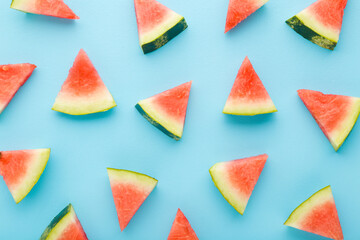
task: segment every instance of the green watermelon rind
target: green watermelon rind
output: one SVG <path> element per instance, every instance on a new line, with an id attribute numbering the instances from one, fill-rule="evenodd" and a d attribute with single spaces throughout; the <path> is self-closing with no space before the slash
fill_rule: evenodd
<path id="1" fill-rule="evenodd" d="M 338 43 L 334 41 L 327 38 L 326 37 L 319 34 L 313 30 L 309 27 L 305 25 L 303 21 L 295 15 L 291 18 L 286 21 L 287 24 L 295 31 L 299 34 L 306 39 L 323 48 L 331 50 L 335 50 L 334 49 Z"/>
<path id="2" fill-rule="evenodd" d="M 82 109 L 85 107 L 79 105 L 77 106 L 65 103 L 65 104 L 60 101 L 61 100 L 56 99 L 54 104 L 52 108 L 51 109 L 58 112 L 71 115 L 78 116 L 92 114 L 98 113 L 105 112 L 113 108 L 117 107 L 117 105 L 113 97 L 112 97 L 110 91 L 109 93 L 112 99 L 107 99 L 100 104 L 97 103 L 95 104 L 85 106 L 88 107 L 87 110 Z"/>
<path id="3" fill-rule="evenodd" d="M 65 223 L 60 222 L 69 214 L 71 214 L 73 213 L 76 218 L 76 214 L 73 208 L 72 204 L 70 204 L 64 208 L 50 223 L 47 227 L 43 233 L 40 238 L 40 240 L 44 240 L 48 239 L 48 237 L 53 237 L 51 238 L 52 240 L 54 236 L 50 236 L 52 235 L 53 231 L 58 225 L 58 224 L 62 224 L 66 225 L 69 223 L 67 222 L 63 222 Z M 73 219 L 71 217 L 71 223 Z M 62 233 L 61 231 L 60 234 Z"/>
<path id="4" fill-rule="evenodd" d="M 145 55 L 146 54 L 152 52 L 158 49 L 166 44 L 186 29 L 188 26 L 186 22 L 184 17 L 182 17 L 179 22 L 178 22 L 164 33 L 160 33 L 160 35 L 158 36 L 152 41 L 141 45 L 141 47 Z"/>
<path id="5" fill-rule="evenodd" d="M 220 165 L 224 163 L 222 162 L 218 163 L 217 163 L 210 168 L 209 171 L 210 174 L 214 184 L 226 201 L 238 212 L 242 215 L 244 214 L 247 203 L 244 203 L 236 200 L 236 197 L 231 198 L 225 193 L 224 188 L 228 187 L 226 186 L 221 186 L 216 178 L 215 170 L 217 167 L 218 166 L 222 166 Z"/>
<path id="6" fill-rule="evenodd" d="M 140 104 L 136 104 L 135 108 L 138 110 L 140 114 L 154 126 L 164 133 L 168 136 L 178 141 L 179 140 L 181 139 L 181 136 L 176 135 L 167 129 L 154 119 L 146 112 Z"/>
<path id="7" fill-rule="evenodd" d="M 31 168 L 31 173 L 37 173 L 29 177 L 31 178 L 24 181 L 28 180 L 27 182 L 20 184 L 20 190 L 17 189 L 16 193 L 12 191 L 11 193 L 16 203 L 17 204 L 21 202 L 30 192 L 39 180 L 46 167 L 48 160 L 50 156 L 50 148 L 46 148 L 48 149 L 37 149 L 35 150 L 41 151 L 41 160 L 37 160 L 38 166 L 34 168 Z M 1 157 L 1 153 L 0 151 L 0 155 Z"/>
<path id="8" fill-rule="evenodd" d="M 127 174 L 130 174 L 134 176 L 140 176 L 144 180 L 145 178 L 147 182 L 155 184 L 155 187 L 158 182 L 158 180 L 152 177 L 145 174 L 144 174 L 137 172 L 129 170 L 121 169 L 111 168 L 107 168 L 108 174 L 111 175 L 114 173 L 119 173 L 123 172 Z"/>

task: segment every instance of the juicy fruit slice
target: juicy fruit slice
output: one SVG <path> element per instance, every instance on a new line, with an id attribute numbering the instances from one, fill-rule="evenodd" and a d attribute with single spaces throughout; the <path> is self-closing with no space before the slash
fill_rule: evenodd
<path id="1" fill-rule="evenodd" d="M 40 240 L 86 240 L 88 239 L 77 217 L 73 207 L 70 203 L 69 205 L 62 210 L 51 222 L 40 237 Z"/>
<path id="2" fill-rule="evenodd" d="M 269 113 L 276 112 L 277 110 L 274 104 L 253 67 L 247 56 L 241 66 L 238 73 L 230 94 L 224 108 L 223 113 L 227 114 L 240 115 L 253 115 Z"/>
<path id="3" fill-rule="evenodd" d="M 186 217 L 185 216 L 180 209 L 178 209 L 177 214 L 173 223 L 170 233 L 168 237 L 168 240 L 198 240 L 198 238 L 195 233 Z"/>
<path id="4" fill-rule="evenodd" d="M 16 203 L 19 203 L 31 190 L 38 181 L 43 172 L 45 168 L 50 155 L 50 149 L 37 149 L 33 150 L 2 151 L 0 151 L 0 175 L 2 175 L 4 180 L 10 191 Z"/>
<path id="5" fill-rule="evenodd" d="M 134 0 L 138 29 L 139 38 L 140 44 L 145 54 L 153 51 L 161 47 L 167 43 L 187 28 L 187 24 L 183 16 L 180 15 L 163 5 L 155 0 Z"/>
<path id="6" fill-rule="evenodd" d="M 343 235 L 335 203 L 332 192 L 330 186 L 327 186 L 314 194 L 293 211 L 289 217 L 284 224 L 288 226 L 319 235 L 336 240 L 344 240 Z"/>
<path id="7" fill-rule="evenodd" d="M 56 111 L 74 115 L 82 115 L 106 111 L 116 106 L 116 104 L 112 96 L 103 82 L 85 51 L 81 49 L 78 54 L 71 69 L 70 68 L 69 74 L 60 91 L 56 99 L 52 109 Z"/>
<path id="8" fill-rule="evenodd" d="M 27 80 L 29 78 L 36 67 L 37 66 L 32 64 L 26 63 L 22 64 L 18 64 L 0 65 L 0 112 L 1 114 L 14 96 L 18 90 Z"/>
<path id="9" fill-rule="evenodd" d="M 332 50 L 335 48 L 338 42 L 343 20 L 344 10 L 347 4 L 347 0 L 319 0 L 293 17 L 287 20 L 286 23 L 299 34 L 310 41 L 324 48 Z"/>
<path id="10" fill-rule="evenodd" d="M 303 90 L 298 90 L 298 94 L 303 102 L 322 130 L 336 151 L 339 149 L 351 131 L 356 122 L 360 112 L 360 98 L 339 95 L 325 94 L 317 91 L 301 89 Z"/>
<path id="11" fill-rule="evenodd" d="M 122 232 L 126 227 L 134 215 L 143 203 L 153 190 L 157 184 L 157 180 L 153 178 L 143 174 L 126 170 L 108 168 L 108 173 L 113 196 L 120 226 Z"/>
<path id="12" fill-rule="evenodd" d="M 225 29 L 225 33 L 232 29 L 233 28 L 253 13 L 265 4 L 265 3 L 269 1 L 270 0 L 230 0 L 228 8 L 226 23 Z"/>
<path id="13" fill-rule="evenodd" d="M 25 12 L 30 13 L 50 16 L 62 18 L 73 19 L 79 19 L 79 17 L 75 15 L 75 13 L 62 1 L 64 0 L 12 0 L 11 7 L 11 8 Z"/>
<path id="14" fill-rule="evenodd" d="M 144 100 L 139 101 L 135 107 L 149 122 L 173 139 L 178 140 L 182 137 L 185 121 L 188 102 L 192 81 L 191 81 L 166 91 Z"/>
<path id="15" fill-rule="evenodd" d="M 236 160 L 225 162 L 221 162 L 216 164 L 210 168 L 210 173 L 215 185 L 219 190 L 225 199 L 241 214 L 243 214 L 247 205 L 249 199 L 261 173 L 269 155 L 264 154 L 258 156 Z"/>

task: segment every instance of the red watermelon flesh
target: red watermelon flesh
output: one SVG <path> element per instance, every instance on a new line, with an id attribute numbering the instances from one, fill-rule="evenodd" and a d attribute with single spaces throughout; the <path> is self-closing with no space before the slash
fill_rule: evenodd
<path id="1" fill-rule="evenodd" d="M 153 190 L 157 184 L 157 180 L 146 175 L 126 170 L 108 169 L 108 173 L 116 209 L 117 211 L 120 228 L 123 231 L 127 226 L 130 221 L 142 204 L 150 194 Z"/>
<path id="2" fill-rule="evenodd" d="M 134 0 L 139 35 L 145 34 L 150 31 L 154 30 L 154 26 L 155 27 L 159 25 L 162 25 L 164 21 L 166 21 L 168 17 L 169 16 L 174 13 L 172 10 L 160 3 L 155 0 Z"/>
<path id="3" fill-rule="evenodd" d="M 117 106 L 112 96 L 105 85 L 91 61 L 84 50 L 82 48 L 78 54 L 71 69 L 70 68 L 69 74 L 60 91 L 54 103 L 53 110 L 73 115 L 82 115 L 105 111 Z"/>
<path id="4" fill-rule="evenodd" d="M 18 64 L 0 65 L 0 114 L 4 110 L 18 90 L 27 80 L 29 78 L 36 67 L 35 65 L 27 63 L 22 64 Z"/>
<path id="5" fill-rule="evenodd" d="M 26 150 L 8 151 L 4 151 L 0 152 L 0 174 L 3 178 L 11 193 L 16 203 L 20 202 L 31 190 L 37 182 L 41 175 L 44 170 L 50 155 L 50 149 L 37 149 L 33 150 Z"/>
<path id="6" fill-rule="evenodd" d="M 74 222 L 68 225 L 63 232 L 56 240 L 86 240 L 88 239 L 82 227 L 80 222 L 76 216 L 76 219 L 74 219 Z"/>
<path id="7" fill-rule="evenodd" d="M 11 8 L 25 12 L 37 14 L 50 16 L 62 18 L 73 19 L 79 19 L 79 17 L 62 1 L 64 0 L 13 0 L 11 6 Z"/>
<path id="8" fill-rule="evenodd" d="M 225 114 L 242 115 L 252 115 L 276 112 L 277 110 L 274 104 L 264 86 L 259 77 L 255 71 L 248 57 L 246 57 L 241 66 L 238 73 L 235 81 L 228 98 L 223 111 Z"/>
<path id="9" fill-rule="evenodd" d="M 139 101 L 136 106 L 140 113 L 155 126 L 174 139 L 179 140 L 182 136 L 183 131 L 185 122 L 186 114 L 192 81 L 190 81 L 149 98 L 144 100 Z"/>
<path id="10" fill-rule="evenodd" d="M 178 209 L 177 214 L 173 223 L 170 233 L 168 237 L 168 240 L 198 240 L 198 238 L 195 233 L 189 222 L 185 216 L 180 209 Z"/>
<path id="11" fill-rule="evenodd" d="M 214 182 L 216 186 L 227 201 L 241 214 L 243 214 L 253 190 L 256 184 L 266 162 L 269 155 L 264 154 L 258 156 L 236 160 L 225 162 L 221 162 L 216 164 L 210 169 L 210 173 Z"/>
<path id="12" fill-rule="evenodd" d="M 238 24 L 265 4 L 269 0 L 230 0 L 228 8 L 226 23 L 225 29 L 225 33 L 227 32 L 233 28 Z"/>
<path id="13" fill-rule="evenodd" d="M 309 6 L 305 11 L 307 11 L 309 15 L 311 15 L 326 28 L 330 28 L 339 32 L 340 32 L 342 25 L 344 10 L 347 4 L 347 0 L 318 0 L 318 1 Z"/>
<path id="14" fill-rule="evenodd" d="M 338 150 L 347 137 L 356 122 L 357 119 L 360 112 L 360 98 L 345 96 L 341 95 L 325 94 L 317 91 L 301 89 L 303 90 L 298 90 L 298 94 L 322 130 L 333 146 L 335 150 Z"/>
<path id="15" fill-rule="evenodd" d="M 330 186 L 322 189 L 313 195 L 292 212 L 292 213 L 285 223 L 285 225 L 289 226 L 305 231 L 309 232 L 329 238 L 336 240 L 342 240 L 344 239 L 334 199 L 331 190 Z"/>

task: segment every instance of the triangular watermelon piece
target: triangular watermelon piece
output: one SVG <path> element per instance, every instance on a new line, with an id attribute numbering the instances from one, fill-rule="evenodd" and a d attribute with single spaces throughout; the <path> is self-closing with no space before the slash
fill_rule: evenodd
<path id="1" fill-rule="evenodd" d="M 0 151 L 0 174 L 3 178 L 11 193 L 16 203 L 19 203 L 31 190 L 38 181 L 43 172 L 45 168 L 50 155 L 50 149 L 37 149 L 33 150 L 2 151 Z"/>
<path id="2" fill-rule="evenodd" d="M 88 239 L 74 210 L 73 206 L 70 204 L 62 210 L 51 222 L 40 237 L 40 240 L 86 240 Z"/>
<path id="3" fill-rule="evenodd" d="M 261 173 L 269 155 L 264 154 L 258 156 L 236 160 L 225 162 L 221 162 L 216 164 L 210 168 L 210 173 L 215 185 L 219 190 L 225 199 L 241 214 L 243 214 L 247 205 L 249 199 Z"/>
<path id="4" fill-rule="evenodd" d="M 75 13 L 62 1 L 64 0 L 12 0 L 11 7 L 11 8 L 25 12 L 30 13 L 50 16 L 62 18 L 73 19 L 79 19 L 79 17 L 75 15 Z"/>
<path id="5" fill-rule="evenodd" d="M 135 107 L 149 122 L 173 139 L 178 140 L 182 137 L 186 115 L 187 106 L 192 82 L 191 81 L 166 91 L 144 100 L 139 101 Z"/>
<path id="6" fill-rule="evenodd" d="M 56 99 L 52 109 L 61 112 L 73 115 L 83 115 L 106 111 L 116 106 L 115 101 L 102 80 L 85 51 L 81 49 L 78 54 L 71 69 L 70 68 L 69 74 L 60 91 Z"/>
<path id="7" fill-rule="evenodd" d="M 317 91 L 301 89 L 303 90 L 298 90 L 298 94 L 303 102 L 314 118 L 336 151 L 339 149 L 351 131 L 356 122 L 360 112 L 360 98 L 339 95 L 325 94 Z"/>
<path id="8" fill-rule="evenodd" d="M 195 233 L 186 217 L 185 216 L 180 209 L 178 209 L 177 214 L 173 223 L 171 230 L 167 239 L 170 240 L 198 240 L 198 238 Z"/>
<path id="9" fill-rule="evenodd" d="M 249 16 L 256 11 L 266 3 L 270 0 L 230 0 L 229 3 L 226 22 L 225 31 L 225 33 L 232 29 L 233 28 Z"/>
<path id="10" fill-rule="evenodd" d="M 226 103 L 224 108 L 223 113 L 227 114 L 238 115 L 253 115 L 269 113 L 276 112 L 277 110 L 275 106 L 259 77 L 255 71 L 248 57 L 246 57 L 241 66 L 237 75 L 236 79 Z"/>
<path id="11" fill-rule="evenodd" d="M 158 181 L 153 178 L 143 174 L 126 170 L 108 168 L 108 173 L 113 196 L 120 226 L 121 232 L 125 229 L 132 218 L 137 211 L 156 186 Z"/>
<path id="12" fill-rule="evenodd" d="M 327 186 L 314 194 L 294 210 L 284 224 L 288 226 L 319 235 L 332 239 L 337 240 L 342 240 L 344 239 L 335 203 L 331 189 L 331 187 Z"/>
<path id="13" fill-rule="evenodd" d="M 338 42 L 343 20 L 344 10 L 347 4 L 347 0 L 319 0 L 314 3 L 293 17 L 287 20 L 286 23 L 299 34 L 310 41 L 324 48 L 332 50 L 335 48 Z"/>
<path id="14" fill-rule="evenodd" d="M 1 114 L 14 96 L 18 90 L 27 80 L 29 78 L 36 67 L 37 66 L 32 64 L 26 63 L 22 64 L 18 64 L 0 65 L 0 112 Z"/>
<path id="15" fill-rule="evenodd" d="M 155 0 L 134 0 L 138 29 L 139 38 L 140 44 L 145 54 L 154 51 L 167 43 L 187 28 L 187 24 L 183 16 L 182 16 L 170 9 Z"/>

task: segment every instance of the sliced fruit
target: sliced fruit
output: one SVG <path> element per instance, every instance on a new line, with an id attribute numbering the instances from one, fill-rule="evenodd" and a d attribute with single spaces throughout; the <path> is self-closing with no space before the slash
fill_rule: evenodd
<path id="1" fill-rule="evenodd" d="M 215 185 L 219 190 L 225 199 L 241 214 L 243 214 L 247 205 L 249 199 L 261 173 L 269 155 L 264 154 L 258 156 L 236 160 L 225 162 L 216 163 L 215 165 L 210 168 L 210 173 Z"/>
<path id="2" fill-rule="evenodd" d="M 18 64 L 0 65 L 0 112 L 1 114 L 14 96 L 18 90 L 27 80 L 29 78 L 36 67 L 37 66 L 32 64 L 26 63 L 22 64 Z"/>
<path id="3" fill-rule="evenodd" d="M 233 28 L 249 16 L 260 8 L 267 2 L 270 0 L 230 0 L 229 3 L 226 22 L 225 31 L 225 33 L 232 29 Z"/>
<path id="4" fill-rule="evenodd" d="M 37 149 L 33 150 L 2 151 L 0 151 L 0 174 L 3 178 L 11 193 L 16 203 L 19 203 L 31 190 L 38 181 L 43 172 L 45 168 L 50 155 L 50 149 Z"/>
<path id="5" fill-rule="evenodd" d="M 69 74 L 60 91 L 56 99 L 52 109 L 59 112 L 74 115 L 82 115 L 106 111 L 116 106 L 115 101 L 102 80 L 85 51 L 81 49 L 78 54 L 71 69 L 70 68 Z"/>
<path id="6" fill-rule="evenodd" d="M 11 8 L 25 12 L 30 13 L 50 16 L 62 18 L 73 19 L 79 19 L 79 17 L 75 15 L 75 13 L 62 1 L 64 0 L 12 0 L 11 7 Z"/>
<path id="7" fill-rule="evenodd" d="M 144 100 L 139 101 L 135 107 L 142 115 L 145 118 L 153 125 L 170 137 L 176 140 L 178 140 L 182 137 L 185 121 L 188 102 L 192 81 L 191 81 L 166 91 Z"/>
<path id="8" fill-rule="evenodd" d="M 332 50 L 335 48 L 338 42 L 343 20 L 344 10 L 347 4 L 347 0 L 318 0 L 307 8 L 302 11 L 293 17 L 287 20 L 286 23 L 299 34 L 310 41 L 324 48 Z"/>
<path id="9" fill-rule="evenodd" d="M 330 186 L 327 186 L 314 194 L 293 211 L 289 217 L 284 224 L 288 226 L 319 235 L 336 240 L 342 240 L 344 239 L 335 203 L 332 192 Z"/>
<path id="10" fill-rule="evenodd" d="M 168 237 L 168 240 L 198 240 L 198 238 L 195 233 L 186 217 L 185 216 L 180 209 L 178 209 L 177 214 L 173 223 L 170 233 Z"/>
<path id="11" fill-rule="evenodd" d="M 360 112 L 360 98 L 339 95 L 325 94 L 317 91 L 301 89 L 303 90 L 298 90 L 298 94 L 303 102 L 314 118 L 336 151 L 339 149 L 351 131 L 356 122 Z"/>
<path id="12" fill-rule="evenodd" d="M 40 237 L 40 240 L 86 240 L 88 239 L 79 221 L 72 205 L 70 204 L 62 210 L 51 222 Z"/>
<path id="13" fill-rule="evenodd" d="M 113 196 L 120 226 L 121 232 L 125 229 L 132 218 L 137 211 L 156 186 L 158 181 L 153 178 L 143 174 L 126 170 L 108 168 L 108 173 Z"/>
<path id="14" fill-rule="evenodd" d="M 224 108 L 223 113 L 227 114 L 240 115 L 253 115 L 269 113 L 276 112 L 277 110 L 274 104 L 265 88 L 257 74 L 254 69 L 248 57 L 246 57 L 241 66 L 237 75 L 236 79 L 226 103 Z"/>
<path id="15" fill-rule="evenodd" d="M 134 0 L 138 29 L 139 38 L 140 44 L 145 54 L 153 51 L 161 47 L 167 43 L 187 28 L 187 24 L 183 16 L 180 15 L 155 0 Z"/>

